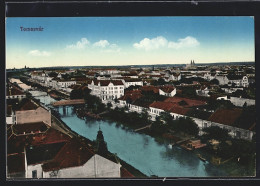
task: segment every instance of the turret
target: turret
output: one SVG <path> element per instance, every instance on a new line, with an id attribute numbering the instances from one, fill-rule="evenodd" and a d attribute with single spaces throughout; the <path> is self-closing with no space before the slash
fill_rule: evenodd
<path id="1" fill-rule="evenodd" d="M 99 130 L 96 138 L 97 148 L 97 153 L 101 155 L 106 155 L 108 151 L 107 146 L 107 144 L 104 139 L 103 133 L 100 128 L 99 126 Z"/>

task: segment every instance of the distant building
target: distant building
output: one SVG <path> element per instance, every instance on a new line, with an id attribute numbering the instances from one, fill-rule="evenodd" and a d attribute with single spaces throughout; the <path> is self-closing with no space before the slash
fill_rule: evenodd
<path id="1" fill-rule="evenodd" d="M 21 90 L 16 87 L 11 86 L 7 86 L 6 93 L 6 99 L 18 99 L 20 100 L 26 97 L 25 93 Z"/>
<path id="2" fill-rule="evenodd" d="M 217 79 L 219 81 L 219 85 L 224 85 L 228 84 L 231 85 L 233 84 L 238 87 L 248 87 L 249 85 L 248 77 L 247 76 L 239 75 L 218 75 L 214 78 Z"/>
<path id="3" fill-rule="evenodd" d="M 131 78 L 130 79 L 126 79 L 122 80 L 124 84 L 125 88 L 127 88 L 131 86 L 143 86 L 143 81 L 141 79 Z"/>

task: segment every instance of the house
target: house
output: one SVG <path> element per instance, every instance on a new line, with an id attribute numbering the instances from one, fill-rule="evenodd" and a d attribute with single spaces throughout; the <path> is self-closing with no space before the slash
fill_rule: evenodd
<path id="1" fill-rule="evenodd" d="M 100 98 L 102 100 L 112 100 L 117 99 L 123 96 L 124 94 L 124 85 L 122 81 L 120 80 L 92 80 L 91 84 L 88 84 L 88 88 L 91 89 L 91 94 L 96 96 Z"/>
<path id="2" fill-rule="evenodd" d="M 229 81 L 229 84 L 233 84 L 233 82 L 236 86 L 240 87 L 238 86 L 247 87 L 249 86 L 249 84 L 248 77 L 243 75 L 228 75 L 227 77 Z"/>
<path id="3" fill-rule="evenodd" d="M 119 107 L 123 107 L 128 106 L 130 109 L 130 104 L 131 104 L 136 100 L 142 97 L 141 91 L 139 90 L 133 90 L 129 91 L 125 91 L 125 95 L 124 95 L 118 99 L 119 103 Z"/>
<path id="4" fill-rule="evenodd" d="M 166 79 L 164 80 L 168 82 L 171 81 L 177 81 L 181 80 L 181 73 L 169 72 L 171 73 L 166 73 L 164 77 L 166 77 L 163 79 Z"/>
<path id="5" fill-rule="evenodd" d="M 24 99 L 24 101 L 20 107 L 15 112 L 15 124 L 33 123 L 36 122 L 44 122 L 50 126 L 51 126 L 51 112 L 42 107 L 38 105 L 34 102 L 33 101 L 28 99 Z"/>
<path id="6" fill-rule="evenodd" d="M 200 96 L 210 97 L 209 93 L 210 91 L 208 87 L 203 85 L 204 86 L 202 86 L 198 89 L 196 89 L 196 94 Z"/>
<path id="7" fill-rule="evenodd" d="M 199 100 L 195 99 L 191 99 L 187 98 L 174 96 L 175 97 L 170 97 L 164 100 L 164 102 L 168 102 L 172 103 L 176 106 L 181 106 L 185 108 L 196 107 L 208 104 L 206 102 L 206 101 Z"/>
<path id="8" fill-rule="evenodd" d="M 214 78 L 217 79 L 219 81 L 219 85 L 224 85 L 228 84 L 231 85 L 233 84 L 238 87 L 248 87 L 249 85 L 248 77 L 243 75 L 218 75 Z"/>
<path id="9" fill-rule="evenodd" d="M 7 86 L 6 93 L 6 99 L 18 99 L 20 100 L 26 97 L 25 93 L 23 91 L 16 87 L 12 86 Z"/>
<path id="10" fill-rule="evenodd" d="M 169 86 L 161 86 L 159 89 L 159 95 L 161 95 L 169 97 L 173 97 L 176 93 L 176 88 L 172 86 L 168 85 Z"/>
<path id="11" fill-rule="evenodd" d="M 156 117 L 160 116 L 161 113 L 165 112 L 169 112 L 174 106 L 174 104 L 169 102 L 165 102 L 157 101 L 149 105 L 149 113 L 151 117 L 152 120 L 155 120 Z"/>
<path id="12" fill-rule="evenodd" d="M 119 178 L 122 176 L 134 176 L 125 169 L 123 174 L 121 173 L 122 167 L 119 162 L 113 161 L 111 157 L 108 159 L 100 155 L 94 153 L 91 141 L 87 139 L 85 144 L 76 138 L 72 138 L 64 134 L 41 122 L 37 123 L 20 125 L 8 125 L 7 132 L 8 136 L 7 147 L 7 177 L 12 178 L 16 177 L 23 178 L 102 178 Z"/>
<path id="13" fill-rule="evenodd" d="M 248 121 L 249 124 L 248 124 L 244 122 L 243 123 L 244 126 L 239 126 L 239 128 L 236 124 L 238 120 L 240 120 L 241 117 L 240 117 L 243 111 L 242 109 L 219 109 L 215 112 L 208 118 L 207 123 L 204 123 L 203 129 L 205 127 L 213 126 L 217 126 L 228 130 L 230 135 L 234 138 L 240 138 L 248 140 L 251 140 L 254 134 L 254 133 L 251 129 L 256 126 L 254 122 L 250 122 Z M 243 127 L 246 125 L 247 125 L 247 127 Z M 255 119 L 253 118 L 252 118 L 253 120 Z"/>
<path id="14" fill-rule="evenodd" d="M 124 84 L 125 88 L 127 88 L 131 86 L 143 86 L 143 81 L 141 79 L 133 78 L 129 78 L 122 80 Z"/>

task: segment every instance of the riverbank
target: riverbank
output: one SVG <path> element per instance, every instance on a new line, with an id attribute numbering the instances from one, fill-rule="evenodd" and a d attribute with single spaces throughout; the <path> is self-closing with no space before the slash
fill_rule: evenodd
<path id="1" fill-rule="evenodd" d="M 88 139 L 83 136 L 80 135 L 75 132 L 69 127 L 57 116 L 52 115 L 52 126 L 56 129 L 68 135 L 73 138 L 77 138 L 84 143 L 87 143 L 92 145 L 93 146 L 94 146 L 94 142 Z M 123 160 L 118 157 L 117 158 L 122 166 L 127 170 L 133 175 L 137 178 L 147 178 L 148 176 L 144 174 L 140 171 L 134 167 L 127 163 Z M 107 159 L 115 155 L 110 152 L 108 152 Z"/>

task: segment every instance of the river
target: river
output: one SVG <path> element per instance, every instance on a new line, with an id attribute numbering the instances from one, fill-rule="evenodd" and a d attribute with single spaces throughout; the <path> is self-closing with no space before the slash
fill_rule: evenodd
<path id="1" fill-rule="evenodd" d="M 58 108 L 62 120 L 75 132 L 91 140 L 95 140 L 98 131 L 100 127 L 103 132 L 104 137 L 110 152 L 115 153 L 122 159 L 148 176 L 155 175 L 161 177 L 223 177 L 232 176 L 231 172 L 238 171 L 240 176 L 244 171 L 243 167 L 231 167 L 231 171 L 223 171 L 226 170 L 210 163 L 201 161 L 195 154 L 175 146 L 173 148 L 169 148 L 168 144 L 159 143 L 153 138 L 145 134 L 136 133 L 120 124 L 114 122 L 103 120 L 98 121 L 91 119 L 84 120 L 77 117 L 72 106 L 66 106 L 66 110 L 62 107 Z M 50 103 L 56 101 L 47 95 L 48 96 L 38 96 L 34 98 L 38 99 L 47 106 L 50 106 Z"/>

